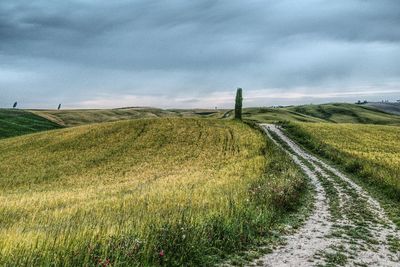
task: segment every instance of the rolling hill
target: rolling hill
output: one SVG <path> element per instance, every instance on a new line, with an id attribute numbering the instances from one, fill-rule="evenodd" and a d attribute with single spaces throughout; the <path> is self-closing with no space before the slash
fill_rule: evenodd
<path id="1" fill-rule="evenodd" d="M 180 109 L 175 109 L 167 110 L 152 108 L 120 108 L 118 109 L 93 109 L 71 110 L 22 110 L 0 109 L 0 138 L 8 137 L 41 131 L 89 124 L 133 119 L 150 118 L 178 117 L 187 118 L 208 118 L 229 119 L 233 118 L 233 110 L 194 109 L 190 110 Z M 277 122 L 281 121 L 302 122 L 356 123 L 369 124 L 394 125 L 400 125 L 400 116 L 395 114 L 391 114 L 373 107 L 362 105 L 339 103 L 332 104 L 312 105 L 293 106 L 273 108 L 244 108 L 243 115 L 245 120 L 257 122 Z"/>
<path id="2" fill-rule="evenodd" d="M 390 102 L 371 102 L 366 104 L 365 105 L 365 106 L 374 108 L 389 113 L 400 115 L 400 102 L 394 103 Z"/>
<path id="3" fill-rule="evenodd" d="M 152 266 L 156 265 L 177 266 L 187 265 L 198 266 L 208 266 L 229 255 L 257 244 L 269 234 L 281 217 L 298 204 L 300 192 L 304 189 L 304 178 L 288 157 L 278 149 L 259 132 L 244 124 L 229 120 L 182 118 L 157 118 L 132 120 L 88 125 L 32 134 L 0 140 L 0 266 L 47 266 L 51 265 L 72 266 Z"/>
<path id="4" fill-rule="evenodd" d="M 304 122 L 319 122 L 342 123 L 380 124 L 385 125 L 400 125 L 400 116 L 392 114 L 370 107 L 360 105 L 341 103 L 330 103 L 332 104 L 310 105 L 293 106 L 276 108 L 253 108 L 245 109 L 243 115 L 247 119 L 263 122 L 276 122 L 281 121 Z"/>
<path id="5" fill-rule="evenodd" d="M 122 120 L 144 118 L 180 117 L 193 117 L 216 118 L 222 117 L 225 112 L 224 110 L 214 110 L 200 109 L 186 110 L 180 109 L 168 110 L 152 108 L 133 108 L 103 109 L 88 109 L 66 110 L 30 110 L 34 113 L 47 119 L 64 126 L 78 126 L 93 123 L 108 122 Z"/>
<path id="6" fill-rule="evenodd" d="M 259 132 L 245 124 L 232 120 L 232 110 L 166 110 L 147 108 L 122 108 L 109 110 L 1 110 L 2 139 L 0 143 L 0 243 L 0 265 L 30 265 L 35 266 L 57 264 L 65 266 L 88 265 L 168 266 L 195 265 L 212 265 L 235 253 L 269 243 L 268 238 L 279 229 L 279 223 L 301 207 L 303 213 L 308 192 L 303 174 L 290 158 Z M 307 136 L 309 148 L 348 168 L 355 168 L 354 175 L 365 175 L 369 184 L 378 184 L 372 191 L 380 188 L 397 203 L 399 189 L 397 161 L 398 151 L 391 148 L 398 133 L 400 117 L 364 105 L 334 104 L 296 106 L 273 108 L 244 108 L 244 119 L 250 122 L 267 122 L 290 121 L 286 125 L 296 125 L 300 136 L 292 129 L 293 138 L 301 143 L 302 137 Z M 389 209 L 389 214 L 398 214 L 398 209 Z"/>

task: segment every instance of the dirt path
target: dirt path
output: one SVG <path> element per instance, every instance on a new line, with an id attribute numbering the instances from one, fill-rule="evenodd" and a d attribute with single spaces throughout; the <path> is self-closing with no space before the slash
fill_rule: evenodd
<path id="1" fill-rule="evenodd" d="M 370 196 L 360 187 L 338 170 L 315 157 L 305 151 L 287 137 L 277 126 L 269 124 L 261 125 L 269 137 L 286 151 L 308 176 L 316 190 L 314 210 L 302 228 L 294 235 L 285 237 L 285 244 L 258 260 L 252 265 L 275 266 L 352 266 L 400 266 L 400 254 L 396 247 L 400 240 L 400 233 L 387 216 L 377 201 Z"/>

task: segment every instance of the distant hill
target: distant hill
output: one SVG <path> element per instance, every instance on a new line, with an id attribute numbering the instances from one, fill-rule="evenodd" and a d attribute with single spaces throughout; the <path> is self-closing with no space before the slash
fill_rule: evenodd
<path id="1" fill-rule="evenodd" d="M 343 103 L 329 103 L 331 104 L 311 105 L 306 105 L 272 108 L 249 108 L 244 110 L 244 118 L 262 122 L 290 121 L 303 122 L 320 122 L 343 123 L 360 123 L 371 124 L 394 125 L 400 125 L 400 116 L 388 113 L 384 111 L 368 106 Z"/>
<path id="2" fill-rule="evenodd" d="M 24 110 L 14 109 L 0 109 L 0 138 L 4 138 L 26 134 L 40 131 L 56 129 L 61 127 L 60 125 L 54 122 L 48 120 L 40 116 L 34 114 L 30 112 Z"/>
<path id="3" fill-rule="evenodd" d="M 396 103 L 385 103 L 377 102 L 374 102 L 365 104 L 367 106 L 372 107 L 385 112 L 394 114 L 399 115 L 400 115 L 400 102 Z"/>
<path id="4" fill-rule="evenodd" d="M 0 138 L 10 137 L 20 135 L 65 127 L 71 127 L 95 123 L 99 123 L 133 119 L 150 118 L 175 117 L 210 118 L 229 119 L 233 118 L 233 111 L 226 109 L 167 109 L 169 110 L 145 107 L 127 107 L 129 108 L 107 109 L 87 109 L 65 110 L 30 110 L 8 109 L 0 109 Z M 391 125 L 400 125 L 400 104 L 386 103 L 371 103 L 366 105 L 362 105 L 339 103 L 329 103 L 331 104 L 293 106 L 272 108 L 270 107 L 244 108 L 243 113 L 244 119 L 259 122 L 276 122 L 280 121 L 311 122 L 352 123 L 357 123 Z"/>
<path id="5" fill-rule="evenodd" d="M 193 110 L 175 109 L 167 110 L 154 108 L 130 107 L 129 108 L 107 109 L 87 109 L 65 110 L 31 110 L 34 114 L 41 116 L 58 124 L 65 126 L 76 126 L 94 123 L 108 122 L 131 119 L 166 117 L 206 117 L 219 118 L 223 116 L 226 110 L 202 109 L 191 109 Z"/>

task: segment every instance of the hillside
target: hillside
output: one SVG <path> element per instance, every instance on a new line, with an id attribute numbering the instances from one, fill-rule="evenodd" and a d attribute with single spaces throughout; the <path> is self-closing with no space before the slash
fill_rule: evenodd
<path id="1" fill-rule="evenodd" d="M 54 264 L 65 266 L 89 266 L 102 265 L 151 266 L 158 265 L 177 266 L 186 265 L 207 266 L 228 255 L 244 249 L 266 237 L 281 215 L 292 209 L 299 201 L 298 195 L 304 186 L 302 176 L 287 156 L 278 150 L 259 132 L 244 124 L 226 120 L 202 119 L 163 118 L 131 120 L 75 127 L 0 140 L 0 245 L 0 266 L 46 266 Z"/>
<path id="2" fill-rule="evenodd" d="M 121 120 L 144 118 L 175 117 L 204 117 L 211 118 L 209 117 L 219 118 L 224 114 L 225 110 L 203 110 L 199 109 L 187 110 L 177 109 L 171 110 L 167 110 L 152 108 L 121 108 L 117 109 L 87 109 L 65 110 L 30 110 L 34 113 L 45 118 L 64 126 L 78 126 L 92 123 L 109 122 Z"/>
<path id="3" fill-rule="evenodd" d="M 21 135 L 40 131 L 56 129 L 61 127 L 61 126 L 40 116 L 39 116 L 27 111 L 16 109 L 0 109 L 0 139 L 3 138 Z"/>
<path id="4" fill-rule="evenodd" d="M 261 122 L 274 122 L 281 121 L 304 122 L 320 122 L 343 123 L 357 123 L 391 125 L 400 125 L 400 116 L 392 114 L 370 107 L 360 105 L 341 103 L 331 103 L 333 104 L 309 105 L 294 106 L 275 108 L 252 108 L 244 110 L 244 116 L 246 119 L 255 120 Z"/>
<path id="5" fill-rule="evenodd" d="M 370 107 L 386 112 L 398 115 L 400 115 L 400 102 L 394 103 L 376 102 L 371 102 L 364 105 Z"/>
<path id="6" fill-rule="evenodd" d="M 297 122 L 322 122 L 345 123 L 393 124 L 394 125 L 400 125 L 400 117 L 375 108 L 362 105 L 349 104 L 343 103 L 331 103 L 333 104 L 310 105 L 293 106 L 273 108 L 244 108 L 243 115 L 245 119 L 262 122 L 292 121 Z M 188 117 L 211 118 L 232 118 L 233 114 L 232 110 L 225 110 L 175 109 L 167 110 L 151 108 L 122 108 L 120 109 L 102 109 L 72 110 L 32 110 L 32 112 L 38 115 L 64 126 L 75 126 L 93 123 L 106 122 L 130 119 L 163 117 Z"/>
<path id="7" fill-rule="evenodd" d="M 307 122 L 321 122 L 325 120 L 318 118 L 298 112 L 296 112 L 287 107 L 281 107 L 279 108 L 245 108 L 243 111 L 243 115 L 244 119 L 253 120 L 259 122 L 271 122 L 286 121 Z"/>

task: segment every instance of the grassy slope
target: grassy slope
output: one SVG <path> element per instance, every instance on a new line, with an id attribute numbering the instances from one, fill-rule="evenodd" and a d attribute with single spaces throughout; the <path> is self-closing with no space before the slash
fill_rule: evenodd
<path id="1" fill-rule="evenodd" d="M 205 117 L 209 118 L 212 117 L 217 118 L 222 117 L 225 111 L 223 110 L 182 110 L 178 109 L 174 110 L 167 110 L 152 108 L 121 108 L 119 109 L 107 109 L 65 110 L 31 110 L 36 114 L 65 126 L 76 126 L 94 123 L 107 122 L 130 119 L 166 117 Z"/>
<path id="2" fill-rule="evenodd" d="M 69 266 L 105 264 L 109 262 L 114 265 L 180 265 L 184 262 L 189 265 L 207 265 L 222 257 L 256 243 L 266 236 L 279 215 L 295 205 L 303 183 L 300 173 L 290 160 L 276 148 L 260 133 L 243 124 L 231 121 L 195 119 L 164 119 L 134 120 L 90 125 L 0 140 L 0 265 L 29 265 L 34 266 L 51 264 Z"/>
<path id="3" fill-rule="evenodd" d="M 307 115 L 290 110 L 290 108 L 247 108 L 243 110 L 243 118 L 246 119 L 261 122 L 270 122 L 287 121 L 310 122 L 320 122 L 324 121 L 324 120 Z"/>
<path id="4" fill-rule="evenodd" d="M 337 104 L 333 104 L 317 105 L 312 105 L 298 106 L 290 108 L 295 111 L 328 121 L 328 122 L 343 123 L 355 123 L 378 124 L 400 124 L 400 116 L 393 115 L 373 108 L 352 104 L 345 104 L 341 103 Z"/>
<path id="5" fill-rule="evenodd" d="M 42 117 L 23 110 L 13 109 L 0 109 L 0 138 L 4 138 L 42 131 L 60 128 L 60 125 L 57 124 Z"/>
<path id="6" fill-rule="evenodd" d="M 246 119 L 255 120 L 261 122 L 276 122 L 281 121 L 304 122 L 322 122 L 345 123 L 365 123 L 372 124 L 395 125 L 400 125 L 400 116 L 389 114 L 373 108 L 353 104 L 337 103 L 331 104 L 294 106 L 279 108 L 257 108 L 245 109 L 244 116 Z"/>
<path id="7" fill-rule="evenodd" d="M 392 217 L 396 223 L 400 226 L 400 153 L 400 127 L 396 126 L 369 125 L 353 124 L 333 124 L 321 123 L 317 124 L 303 123 L 290 123 L 285 126 L 291 136 L 295 138 L 297 141 L 318 154 L 342 166 L 347 172 L 351 173 L 360 178 L 360 182 L 374 191 L 378 191 L 385 202 L 392 206 L 397 206 L 398 208 L 388 207 L 388 211 L 397 215 Z"/>

